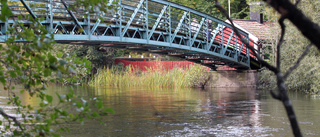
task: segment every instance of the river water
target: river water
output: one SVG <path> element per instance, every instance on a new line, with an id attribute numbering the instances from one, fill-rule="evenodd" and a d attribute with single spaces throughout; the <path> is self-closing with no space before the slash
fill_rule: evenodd
<path id="1" fill-rule="evenodd" d="M 89 137 L 110 136 L 114 137 L 133 136 L 216 136 L 220 137 L 229 136 L 259 136 L 263 137 L 270 136 L 292 136 L 292 132 L 285 112 L 281 102 L 273 99 L 268 92 L 249 88 L 215 88 L 203 90 L 197 89 L 181 89 L 177 90 L 171 89 L 121 89 L 98 87 L 74 87 L 75 94 L 85 97 L 101 97 L 104 102 L 104 106 L 115 109 L 115 114 L 111 114 L 103 117 L 103 121 L 107 124 L 101 125 L 98 121 L 90 120 L 86 120 L 84 126 L 77 123 L 69 123 L 70 132 L 61 134 L 68 137 Z M 292 100 L 302 131 L 305 136 L 320 136 L 320 97 L 307 95 L 296 93 L 289 93 Z M 50 86 L 48 92 L 52 92 L 56 91 L 61 92 L 68 91 L 67 87 Z M 36 102 L 27 98 L 22 101 L 28 103 Z"/>

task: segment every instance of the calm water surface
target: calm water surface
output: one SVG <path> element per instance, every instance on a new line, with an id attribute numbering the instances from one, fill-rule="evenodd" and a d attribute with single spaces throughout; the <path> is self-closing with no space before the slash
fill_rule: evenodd
<path id="1" fill-rule="evenodd" d="M 204 90 L 197 89 L 165 90 L 135 89 L 125 89 L 103 88 L 75 87 L 76 94 L 85 97 L 90 97 L 97 96 L 103 98 L 105 106 L 113 108 L 116 113 L 104 117 L 103 121 L 107 124 L 103 126 L 96 121 L 86 121 L 84 126 L 75 123 L 66 125 L 70 127 L 70 133 L 63 133 L 63 136 L 70 137 L 85 137 L 89 136 L 93 137 L 106 136 L 118 137 L 129 136 L 216 136 L 220 137 L 229 136 L 259 136 L 263 137 L 272 136 L 292 136 L 291 129 L 281 102 L 275 100 L 270 97 L 269 92 L 261 91 L 255 89 L 245 88 L 215 88 Z M 320 97 L 308 96 L 303 94 L 291 93 L 290 95 L 297 114 L 300 125 L 305 136 L 320 136 Z M 48 92 L 57 91 L 62 92 L 67 91 L 68 87 L 60 87 L 52 86 Z M 25 98 L 24 103 L 33 103 L 36 101 Z"/>

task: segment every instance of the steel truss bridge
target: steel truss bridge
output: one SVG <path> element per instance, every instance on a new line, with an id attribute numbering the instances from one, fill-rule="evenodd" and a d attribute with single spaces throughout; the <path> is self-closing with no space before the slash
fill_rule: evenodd
<path id="1" fill-rule="evenodd" d="M 235 34 L 228 23 L 214 17 L 184 6 L 164 0 L 120 0 L 116 2 L 113 0 L 109 0 L 108 6 L 114 7 L 106 12 L 89 13 L 79 6 L 76 10 L 68 7 L 74 4 L 75 0 L 8 0 L 9 6 L 15 17 L 19 15 L 31 15 L 32 18 L 44 18 L 41 24 L 46 26 L 47 30 L 54 35 L 54 39 L 57 43 L 105 46 L 135 50 L 140 50 L 153 53 L 164 54 L 178 57 L 207 66 L 214 69 L 222 65 L 227 65 L 234 68 L 242 70 L 255 69 L 260 68 L 260 65 L 252 55 L 250 57 L 250 52 Z M 4 42 L 12 35 L 6 34 L 8 28 L 18 24 L 18 21 L 10 18 L 5 22 L 0 22 L 0 42 Z M 32 26 L 32 22 L 27 20 L 20 20 L 27 27 Z M 242 37 L 249 41 L 248 34 L 240 30 Z"/>

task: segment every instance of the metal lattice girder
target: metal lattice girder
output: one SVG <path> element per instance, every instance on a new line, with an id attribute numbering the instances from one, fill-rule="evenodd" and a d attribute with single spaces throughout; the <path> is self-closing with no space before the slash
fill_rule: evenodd
<path id="1" fill-rule="evenodd" d="M 38 18 L 37 17 L 34 13 L 29 6 L 29 4 L 28 6 L 24 0 L 20 0 L 21 2 L 27 10 L 29 13 L 33 18 L 34 19 Z"/>
<path id="2" fill-rule="evenodd" d="M 184 12 L 184 13 L 180 20 L 178 25 L 175 30 L 174 34 L 172 35 L 171 42 L 172 43 L 177 34 L 180 30 L 181 26 L 187 15 L 187 12 Z"/>
<path id="3" fill-rule="evenodd" d="M 108 4 L 107 5 L 107 6 L 111 6 L 112 5 L 114 0 L 109 0 Z"/>
<path id="4" fill-rule="evenodd" d="M 210 42 L 208 46 L 208 51 L 210 49 L 215 39 L 215 38 L 220 30 L 221 25 L 219 23 L 217 27 L 215 30 L 214 34 L 211 38 Z"/>
<path id="5" fill-rule="evenodd" d="M 232 36 L 233 38 L 234 31 L 232 31 L 230 35 L 226 44 L 226 45 L 222 51 L 223 56 L 227 50 L 228 46 L 229 48 L 230 46 L 229 47 Z"/>
<path id="6" fill-rule="evenodd" d="M 249 51 L 242 42 L 239 42 L 239 38 L 232 33 L 230 24 L 209 15 L 199 12 L 195 10 L 178 4 L 163 0 L 122 0 L 114 7 L 118 10 L 115 12 L 107 12 L 103 14 L 103 20 L 97 19 L 100 15 L 88 13 L 83 7 L 76 8 L 77 11 L 72 11 L 67 7 L 75 0 L 20 0 L 23 4 L 25 8 L 21 11 L 13 12 L 15 16 L 22 13 L 24 14 L 28 13 L 35 18 L 40 16 L 45 18 L 42 24 L 48 25 L 50 32 L 54 34 L 54 39 L 59 43 L 70 43 L 92 45 L 103 45 L 108 44 L 119 45 L 120 48 L 127 47 L 122 45 L 143 45 L 143 50 L 148 49 L 155 52 L 159 51 L 164 54 L 171 52 L 209 56 L 209 59 L 200 59 L 196 61 L 208 60 L 208 62 L 214 62 L 218 60 L 222 63 L 232 65 L 231 67 L 246 69 L 250 69 L 250 60 Z M 12 36 L 9 34 L 4 34 L 7 30 L 5 26 L 12 27 L 18 27 L 15 21 L 9 19 L 6 23 L 0 22 L 1 26 L 0 43 Z M 249 35 L 243 31 L 239 30 L 243 38 L 249 41 Z M 41 5 L 43 6 L 28 8 L 28 3 L 38 3 L 34 6 Z M 108 0 L 108 6 L 111 6 L 116 0 Z M 21 20 L 28 27 L 31 21 Z M 199 22 L 192 22 L 192 19 L 203 19 Z M 18 1 L 16 0 L 7 0 L 10 1 Z M 88 14 L 87 18 L 83 17 Z M 190 23 L 197 23 L 192 25 Z M 167 50 L 160 50 L 163 48 Z M 133 50 L 136 48 L 130 48 Z M 153 50 L 158 48 L 159 50 Z M 83 31 L 78 30 L 83 29 Z"/>
<path id="7" fill-rule="evenodd" d="M 198 35 L 205 20 L 205 18 L 202 18 L 201 22 L 198 28 L 197 29 L 196 33 L 193 38 L 190 46 L 191 46 L 191 48 L 194 43 Z"/>
<path id="8" fill-rule="evenodd" d="M 99 18 L 98 18 L 96 22 L 91 30 L 91 35 L 95 32 L 99 25 L 101 21 Z M 99 33 L 99 32 L 98 31 L 98 33 Z"/>
<path id="9" fill-rule="evenodd" d="M 65 8 L 72 18 L 74 22 L 77 26 L 83 30 L 82 24 L 81 26 L 80 23 L 73 13 L 69 8 L 67 4 L 64 0 L 61 0 L 61 1 Z M 82 31 L 85 33 L 86 35 L 86 31 Z"/>
<path id="10" fill-rule="evenodd" d="M 157 27 L 159 23 L 162 18 L 162 17 L 166 10 L 168 6 L 166 4 L 161 11 L 161 12 L 158 17 L 155 23 L 148 36 L 148 39 L 150 39 L 153 34 L 153 33 Z"/>
<path id="11" fill-rule="evenodd" d="M 144 1 L 145 0 L 140 0 L 140 2 L 132 14 L 129 21 L 127 23 L 123 31 L 122 32 L 121 37 L 125 37 L 124 36 L 132 22 L 139 10 L 142 5 L 143 5 Z"/>

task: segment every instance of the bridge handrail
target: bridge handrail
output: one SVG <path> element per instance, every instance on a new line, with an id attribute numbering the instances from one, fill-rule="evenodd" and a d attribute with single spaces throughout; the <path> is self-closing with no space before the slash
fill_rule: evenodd
<path id="1" fill-rule="evenodd" d="M 220 23 L 230 28 L 232 28 L 232 26 L 228 23 L 220 19 L 214 17 L 208 14 L 198 11 L 195 10 L 189 7 L 176 3 L 165 0 L 159 1 L 161 0 L 148 0 L 151 1 L 156 2 L 162 4 L 169 5 L 176 8 L 187 11 L 191 11 L 189 12 L 199 15 L 203 17 L 205 17 L 213 21 L 219 22 Z M 238 29 L 240 33 L 246 36 L 247 35 L 249 34 L 244 31 L 240 29 Z"/>
<path id="2" fill-rule="evenodd" d="M 228 64 L 232 64 L 236 62 L 240 63 L 245 63 L 245 67 L 250 67 L 250 52 L 234 33 L 230 24 L 217 18 L 182 5 L 165 0 L 119 0 L 119 4 L 111 4 L 113 0 L 109 0 L 109 4 L 118 9 L 116 10 L 110 10 L 105 13 L 90 13 L 78 6 L 77 11 L 73 11 L 69 7 L 75 0 L 42 0 L 7 0 L 15 2 L 28 3 L 23 5 L 15 3 L 11 6 L 15 14 L 31 14 L 34 18 L 41 17 L 46 18 L 42 23 L 49 26 L 50 32 L 56 33 L 59 28 L 61 32 L 58 34 L 69 35 L 83 35 L 88 36 L 89 41 L 94 36 L 107 36 L 107 34 L 119 38 L 118 42 L 126 42 L 131 41 L 127 38 L 137 38 L 136 43 L 141 44 L 159 44 L 168 48 L 176 48 L 193 51 L 202 52 L 206 54 L 205 56 L 213 55 L 218 57 L 217 62 L 224 60 Z M 249 41 L 249 34 L 239 29 L 242 37 Z M 30 6 L 31 2 L 36 4 L 40 7 L 34 7 Z M 6 32 L 2 29 L 0 36 Z M 102 22 L 99 17 L 102 17 L 104 21 Z M 2 26 L 6 23 L 0 23 Z M 81 33 L 78 29 L 82 29 Z M 100 32 L 103 28 L 104 32 Z M 137 39 L 144 39 L 140 41 Z M 7 21 L 12 23 L 12 21 Z M 107 22 L 112 22 L 111 24 Z"/>

